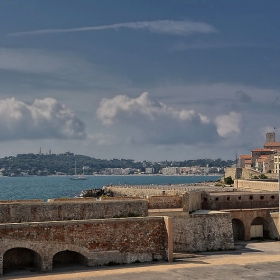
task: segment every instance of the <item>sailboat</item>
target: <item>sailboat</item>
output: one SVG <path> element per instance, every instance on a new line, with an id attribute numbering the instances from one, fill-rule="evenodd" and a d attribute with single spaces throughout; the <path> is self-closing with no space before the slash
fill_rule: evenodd
<path id="1" fill-rule="evenodd" d="M 76 170 L 76 159 L 75 162 L 75 175 L 72 177 L 69 178 L 72 180 L 87 180 L 87 179 L 84 175 L 84 166 L 83 169 L 83 174 L 81 175 L 77 175 Z"/>

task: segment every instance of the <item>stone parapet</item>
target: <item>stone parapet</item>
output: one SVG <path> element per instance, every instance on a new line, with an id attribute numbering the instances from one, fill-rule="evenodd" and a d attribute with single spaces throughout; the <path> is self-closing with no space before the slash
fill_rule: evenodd
<path id="1" fill-rule="evenodd" d="M 107 201 L 94 201 L 96 200 L 88 201 L 64 201 L 36 203 L 14 203 L 0 204 L 0 223 L 11 223 L 34 222 L 52 221 L 75 220 L 101 219 L 119 217 L 136 217 L 141 216 L 143 217 L 148 215 L 148 202 L 142 199 L 140 200 Z"/>

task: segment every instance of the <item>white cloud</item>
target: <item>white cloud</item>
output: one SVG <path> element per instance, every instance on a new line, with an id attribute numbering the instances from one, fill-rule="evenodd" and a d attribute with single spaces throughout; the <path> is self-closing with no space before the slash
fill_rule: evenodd
<path id="1" fill-rule="evenodd" d="M 30 105 L 27 104 L 14 98 L 9 98 L 0 100 L 0 132 L 1 130 L 0 140 L 29 139 L 50 139 L 54 138 L 61 139 L 68 139 L 85 138 L 85 130 L 84 123 L 76 117 L 72 111 L 61 104 L 56 100 L 52 98 L 37 99 Z"/>
<path id="2" fill-rule="evenodd" d="M 127 28 L 132 29 L 142 29 L 147 30 L 153 33 L 158 33 L 174 35 L 179 35 L 183 36 L 188 35 L 195 33 L 213 33 L 218 31 L 214 27 L 206 23 L 202 22 L 185 21 L 163 20 L 159 20 L 155 21 L 150 21 L 134 22 L 122 23 L 107 25 L 86 27 L 63 29 L 47 29 L 39 30 L 24 32 L 13 33 L 9 35 L 15 36 L 34 35 L 50 34 L 57 33 L 78 32 L 93 31 L 111 29 Z"/>
<path id="3" fill-rule="evenodd" d="M 227 137 L 234 133 L 235 133 L 239 134 L 241 131 L 240 127 L 242 119 L 242 115 L 239 113 L 234 112 L 230 112 L 230 114 L 228 115 L 220 115 L 216 117 L 215 121 L 217 126 L 217 130 L 220 136 L 225 137 Z"/>
<path id="4" fill-rule="evenodd" d="M 97 111 L 97 117 L 101 120 L 104 125 L 112 125 L 117 126 L 121 132 L 123 139 L 127 139 L 128 143 L 139 142 L 147 142 L 157 144 L 176 144 L 181 143 L 190 144 L 207 142 L 211 142 L 217 139 L 218 134 L 215 126 L 207 117 L 192 110 L 176 110 L 161 102 L 150 100 L 147 91 L 136 98 L 130 98 L 125 95 L 119 95 L 111 99 L 103 99 Z"/>

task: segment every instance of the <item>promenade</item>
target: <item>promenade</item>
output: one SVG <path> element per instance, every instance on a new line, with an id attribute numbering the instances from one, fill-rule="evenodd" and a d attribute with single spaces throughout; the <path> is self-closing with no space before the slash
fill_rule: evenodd
<path id="1" fill-rule="evenodd" d="M 80 266 L 58 268 L 48 273 L 41 273 L 26 271 L 17 271 L 9 273 L 0 278 L 5 279 L 56 280 L 102 280 L 100 279 L 112 280 L 121 279 L 126 280 L 135 279 L 139 280 L 154 279 L 223 279 L 252 279 L 256 280 L 271 279 L 280 279 L 280 241 L 274 241 L 263 242 L 257 241 L 251 241 L 249 242 L 238 242 L 235 246 L 236 250 L 228 251 L 209 252 L 192 254 L 174 254 L 175 259 L 173 263 L 161 262 L 141 263 L 135 264 L 114 266 L 87 268 Z"/>

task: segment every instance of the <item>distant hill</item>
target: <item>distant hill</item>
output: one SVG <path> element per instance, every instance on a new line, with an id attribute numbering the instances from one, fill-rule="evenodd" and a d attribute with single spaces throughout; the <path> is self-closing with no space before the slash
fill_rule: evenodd
<path id="1" fill-rule="evenodd" d="M 130 168 L 133 174 L 134 170 L 141 172 L 144 172 L 146 167 L 153 167 L 156 173 L 162 168 L 167 166 L 182 167 L 200 166 L 205 168 L 208 163 L 208 167 L 228 167 L 235 163 L 231 160 L 226 161 L 219 159 L 214 160 L 210 159 L 189 160 L 174 162 L 175 161 L 151 162 L 136 162 L 131 159 L 113 159 L 109 160 L 103 159 L 95 159 L 97 158 L 81 155 L 76 155 L 73 153 L 67 152 L 62 154 L 19 154 L 16 156 L 5 157 L 0 159 L 0 169 L 3 176 L 18 176 L 37 175 L 42 176 L 60 174 L 73 175 L 75 171 L 75 162 L 76 160 L 77 174 L 81 174 L 84 166 L 84 173 L 87 175 L 95 173 L 99 173 L 107 168 Z"/>

